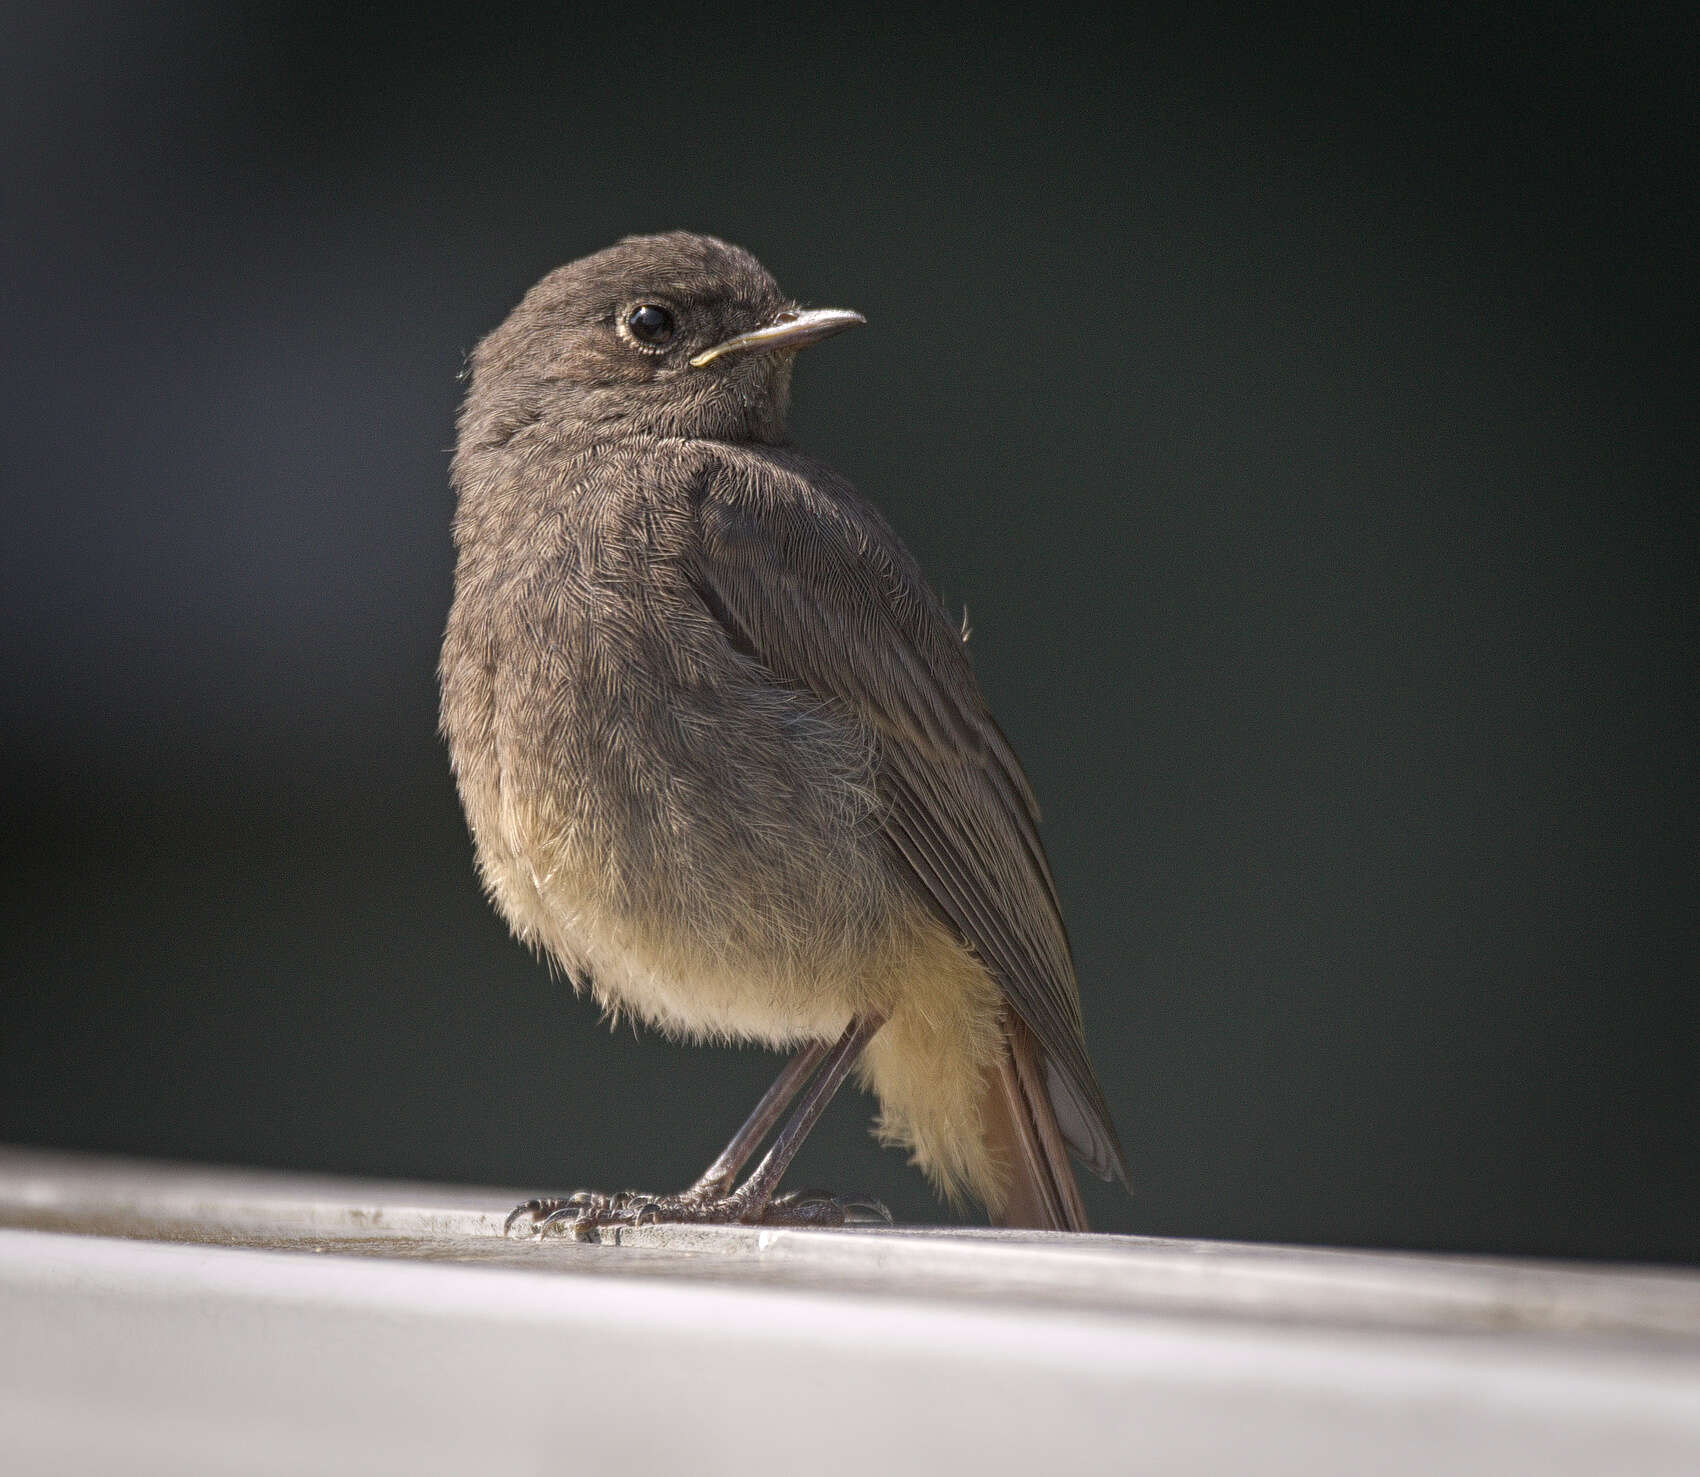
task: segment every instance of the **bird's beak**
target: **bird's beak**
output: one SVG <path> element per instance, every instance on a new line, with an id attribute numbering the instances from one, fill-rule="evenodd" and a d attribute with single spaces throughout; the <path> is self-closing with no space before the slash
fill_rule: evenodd
<path id="1" fill-rule="evenodd" d="M 707 348 L 690 359 L 690 366 L 700 368 L 727 354 L 799 349 L 865 322 L 864 316 L 854 311 L 835 309 L 782 312 L 770 323 L 760 328 L 740 334 Z"/>

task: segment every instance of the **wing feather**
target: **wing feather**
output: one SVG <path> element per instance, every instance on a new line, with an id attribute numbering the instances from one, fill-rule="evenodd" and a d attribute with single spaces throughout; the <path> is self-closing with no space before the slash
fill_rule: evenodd
<path id="1" fill-rule="evenodd" d="M 904 547 L 877 512 L 831 472 L 787 451 L 728 453 L 701 478 L 695 492 L 697 538 L 689 575 L 705 606 L 737 647 L 782 681 L 843 704 L 875 733 L 880 756 L 879 782 L 888 802 L 886 835 L 926 901 L 976 952 L 1036 1040 L 1061 1098 L 1059 1118 L 1073 1149 L 1096 1174 L 1127 1180 L 1126 1165 L 1086 1052 L 1069 943 L 1038 831 L 1039 811 L 1018 760 L 986 707 L 959 633 Z"/>

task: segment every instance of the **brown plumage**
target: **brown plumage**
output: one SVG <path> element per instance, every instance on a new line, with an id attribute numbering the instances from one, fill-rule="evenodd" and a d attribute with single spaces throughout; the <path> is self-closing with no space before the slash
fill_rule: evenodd
<path id="1" fill-rule="evenodd" d="M 632 239 L 549 274 L 474 352 L 456 456 L 458 575 L 442 659 L 443 723 L 485 886 L 516 932 L 607 1007 L 685 1036 L 796 1046 L 871 1030 L 858 1069 L 881 1103 L 880 1134 L 908 1149 L 946 1195 L 973 1194 L 1006 1224 L 1085 1228 L 1065 1145 L 1100 1176 L 1127 1177 L 1108 1111 L 1087 1059 L 1070 952 L 1025 775 L 981 697 L 960 633 L 887 522 L 838 475 L 785 443 L 784 420 L 795 349 L 859 319 L 797 309 L 749 254 L 711 238 L 677 233 Z M 662 1216 L 772 1219 L 773 1160 L 733 1197 L 728 1173 L 647 1206 Z M 626 1201 L 597 1196 L 559 1210 L 575 1226 L 621 1218 Z M 802 1219 L 831 1219 L 835 1211 L 811 1203 Z"/>

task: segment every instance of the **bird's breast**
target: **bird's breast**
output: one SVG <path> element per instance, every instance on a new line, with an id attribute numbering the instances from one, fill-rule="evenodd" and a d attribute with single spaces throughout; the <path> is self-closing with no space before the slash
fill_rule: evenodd
<path id="1" fill-rule="evenodd" d="M 778 681 L 734 644 L 691 587 L 681 559 L 641 525 L 621 536 L 534 543 L 479 600 L 459 591 L 444 660 L 444 720 L 485 880 L 512 927 L 614 1003 L 671 1028 L 780 1041 L 828 1029 L 843 1016 L 859 958 L 882 945 L 902 907 L 879 836 L 881 810 L 872 733 L 837 705 Z"/>

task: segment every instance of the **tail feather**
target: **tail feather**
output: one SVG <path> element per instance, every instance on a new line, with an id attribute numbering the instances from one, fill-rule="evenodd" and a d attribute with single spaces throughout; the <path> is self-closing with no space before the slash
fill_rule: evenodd
<path id="1" fill-rule="evenodd" d="M 1044 1064 L 1031 1033 L 1020 1020 L 1006 1013 L 1004 1021 L 1005 1049 L 986 1095 L 983 1116 L 988 1143 L 1003 1161 L 1009 1182 L 998 1224 L 1009 1227 L 1079 1231 L 1089 1230 L 1084 1206 L 1047 1087 Z"/>

